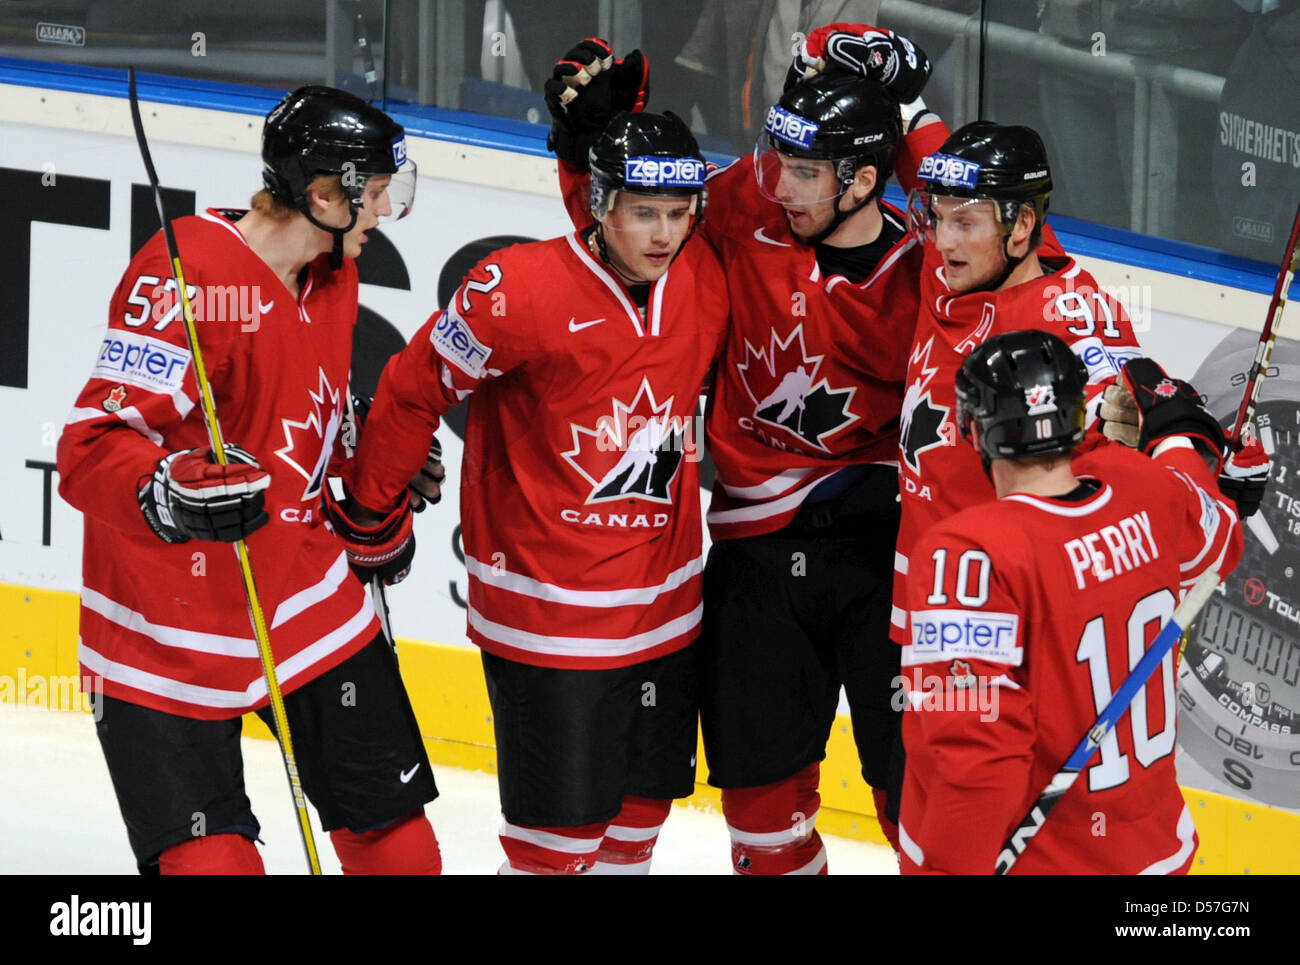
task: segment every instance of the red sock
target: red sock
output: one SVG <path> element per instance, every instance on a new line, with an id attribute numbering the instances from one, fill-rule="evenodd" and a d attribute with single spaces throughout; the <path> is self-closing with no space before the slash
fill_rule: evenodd
<path id="1" fill-rule="evenodd" d="M 260 855 L 252 841 L 240 833 L 219 833 L 194 838 L 166 849 L 159 855 L 159 867 L 161 875 L 264 875 L 265 871 Z"/>
<path id="2" fill-rule="evenodd" d="M 605 832 L 592 873 L 629 875 L 649 873 L 652 854 L 659 832 L 671 809 L 671 800 L 626 796 L 620 812 L 610 823 Z"/>
<path id="3" fill-rule="evenodd" d="M 736 874 L 758 875 L 803 874 L 827 874 L 826 854 L 815 825 L 820 803 L 818 791 L 820 764 L 814 763 L 786 780 L 760 787 L 722 790 L 723 810 L 731 837 L 733 869 Z"/>
<path id="4" fill-rule="evenodd" d="M 886 817 L 886 806 L 887 792 L 881 789 L 873 788 L 872 795 L 878 823 L 888 842 L 897 854 L 901 851 L 897 824 Z"/>
<path id="5" fill-rule="evenodd" d="M 362 833 L 341 829 L 330 832 L 331 841 L 340 860 L 344 874 L 391 875 L 439 875 L 442 867 L 439 846 L 430 823 L 421 810 L 382 828 Z"/>
<path id="6" fill-rule="evenodd" d="M 499 870 L 499 874 L 584 874 L 594 866 L 608 824 L 602 823 L 571 827 L 546 827 L 515 825 L 503 819 L 499 837 L 508 860 Z"/>

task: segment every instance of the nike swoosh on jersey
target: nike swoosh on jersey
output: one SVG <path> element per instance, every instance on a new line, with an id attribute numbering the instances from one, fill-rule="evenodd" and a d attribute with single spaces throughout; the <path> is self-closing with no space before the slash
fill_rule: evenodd
<path id="1" fill-rule="evenodd" d="M 770 238 L 765 235 L 763 228 L 755 229 L 754 235 L 755 239 L 761 242 L 776 246 L 787 247 L 793 247 L 788 243 L 780 242 Z"/>
<path id="2" fill-rule="evenodd" d="M 568 323 L 569 331 L 575 333 L 589 327 L 605 322 L 607 318 L 601 318 L 589 321 L 583 323 L 575 324 L 576 317 L 571 317 Z"/>
<path id="3" fill-rule="evenodd" d="M 264 313 L 269 312 L 273 308 L 275 303 L 274 299 L 264 305 L 259 302 L 259 312 Z"/>
<path id="4" fill-rule="evenodd" d="M 410 782 L 414 775 L 421 765 L 422 764 L 418 763 L 406 771 L 402 771 L 399 775 L 401 783 L 405 784 Z"/>

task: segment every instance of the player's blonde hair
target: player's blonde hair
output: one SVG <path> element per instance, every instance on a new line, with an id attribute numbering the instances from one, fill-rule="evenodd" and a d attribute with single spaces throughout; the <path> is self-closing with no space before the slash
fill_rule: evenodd
<path id="1" fill-rule="evenodd" d="M 291 204 L 276 197 L 267 189 L 263 188 L 254 194 L 250 201 L 251 209 L 273 220 L 284 221 L 299 213 Z M 308 193 L 314 191 L 330 202 L 344 196 L 341 178 L 339 174 L 318 174 L 310 182 L 307 189 Z"/>

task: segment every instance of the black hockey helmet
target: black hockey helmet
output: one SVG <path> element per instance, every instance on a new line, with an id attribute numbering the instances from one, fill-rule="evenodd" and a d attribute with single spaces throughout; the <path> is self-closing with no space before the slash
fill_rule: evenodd
<path id="1" fill-rule="evenodd" d="M 1007 125 L 982 120 L 969 123 L 951 135 L 936 153 L 923 158 L 917 173 L 918 180 L 925 184 L 922 194 L 991 200 L 996 202 L 999 223 L 1007 233 L 1016 221 L 1021 205 L 1030 205 L 1036 213 L 1036 227 L 1041 228 L 1047 213 L 1052 183 L 1045 147 L 1038 133 L 1027 126 Z"/>
<path id="2" fill-rule="evenodd" d="M 902 140 L 902 123 L 898 101 L 877 82 L 854 73 L 832 67 L 789 88 L 770 109 L 753 154 L 758 189 L 765 198 L 785 204 L 794 203 L 788 195 L 783 197 L 779 187 L 787 164 L 781 157 L 830 161 L 835 180 L 813 196 L 796 199 L 800 206 L 838 199 L 852 184 L 860 167 L 871 165 L 877 169 L 876 187 L 870 198 L 846 212 L 838 211 L 833 223 L 817 240 L 830 234 L 847 217 L 879 196 L 892 172 L 895 155 Z"/>
<path id="3" fill-rule="evenodd" d="M 617 113 L 592 145 L 588 157 L 591 176 L 590 210 L 596 221 L 600 222 L 614 205 L 616 193 L 620 190 L 641 194 L 671 196 L 695 196 L 697 200 L 693 210 L 697 217 L 703 214 L 706 196 L 705 184 L 706 164 L 695 138 L 685 123 L 674 113 L 628 112 Z"/>
<path id="4" fill-rule="evenodd" d="M 955 379 L 957 425 L 962 437 L 970 442 L 972 423 L 979 426 L 979 447 L 986 470 L 991 460 L 1069 452 L 1084 439 L 1086 366 L 1060 337 L 1041 330 L 1020 330 L 993 336 L 975 349 L 964 362 Z"/>
<path id="5" fill-rule="evenodd" d="M 324 86 L 308 85 L 289 93 L 266 117 L 262 138 L 263 181 L 272 196 L 304 213 L 314 224 L 336 235 L 336 247 L 341 249 L 341 238 L 355 223 L 370 176 L 392 175 L 388 190 L 392 213 L 380 220 L 396 220 L 409 212 L 414 201 L 416 170 L 414 162 L 407 159 L 404 129 L 381 110 L 347 92 Z M 312 216 L 307 203 L 307 186 L 319 174 L 337 174 L 352 211 L 352 223 L 343 230 L 321 224 Z"/>

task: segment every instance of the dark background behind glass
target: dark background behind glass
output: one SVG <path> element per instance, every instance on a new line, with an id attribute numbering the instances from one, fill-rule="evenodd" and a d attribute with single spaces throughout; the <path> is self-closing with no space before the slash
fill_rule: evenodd
<path id="1" fill-rule="evenodd" d="M 1055 180 L 1051 212 L 1276 263 L 1300 193 L 1300 0 L 739 0 L 303 0 L 199 2 L 195 0 L 0 0 L 0 55 L 112 68 L 135 64 L 140 70 L 284 90 L 310 81 L 344 87 L 389 108 L 445 107 L 542 125 L 548 119 L 539 91 L 556 58 L 582 37 L 594 34 L 610 38 L 619 54 L 638 46 L 651 60 L 651 109 L 671 109 L 688 119 L 707 151 L 741 155 L 751 149 L 801 32 L 834 19 L 875 23 L 905 32 L 928 52 L 936 67 L 925 100 L 954 128 L 978 117 L 1033 126 L 1045 138 Z M 84 46 L 64 46 L 36 40 L 40 22 L 84 28 Z"/>

